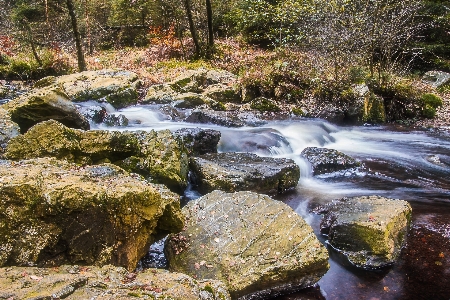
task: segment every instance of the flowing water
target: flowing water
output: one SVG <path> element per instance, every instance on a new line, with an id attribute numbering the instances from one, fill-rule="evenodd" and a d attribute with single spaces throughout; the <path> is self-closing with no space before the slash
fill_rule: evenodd
<path id="1" fill-rule="evenodd" d="M 289 205 L 312 226 L 321 241 L 326 240 L 319 232 L 320 216 L 311 213 L 312 208 L 338 198 L 365 195 L 380 195 L 390 198 L 407 200 L 413 206 L 413 221 L 407 243 L 398 262 L 391 268 L 375 272 L 358 270 L 349 265 L 336 253 L 330 252 L 330 270 L 314 287 L 296 294 L 285 296 L 279 299 L 450 299 L 450 135 L 441 132 L 401 130 L 395 127 L 377 126 L 339 127 L 320 120 L 304 120 L 274 121 L 257 128 L 251 127 L 233 129 L 211 125 L 172 122 L 158 112 L 157 107 L 147 106 L 136 106 L 116 112 L 109 108 L 109 113 L 125 115 L 130 121 L 129 127 L 120 129 L 133 130 L 168 129 L 173 130 L 189 127 L 199 127 L 219 130 L 222 134 L 219 146 L 220 152 L 252 152 L 262 156 L 292 158 L 301 168 L 301 178 L 295 190 L 287 194 L 276 197 Z M 361 161 L 365 167 L 313 177 L 309 165 L 300 155 L 303 149 L 310 146 L 330 148 L 341 151 Z M 195 197 L 195 192 L 189 191 L 188 196 Z"/>

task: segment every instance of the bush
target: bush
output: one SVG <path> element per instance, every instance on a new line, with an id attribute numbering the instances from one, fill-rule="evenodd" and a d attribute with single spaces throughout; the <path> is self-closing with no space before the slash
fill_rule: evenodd
<path id="1" fill-rule="evenodd" d="M 422 95 L 421 99 L 422 103 L 422 115 L 426 118 L 434 118 L 436 113 L 436 109 L 443 104 L 442 99 L 438 96 L 434 94 L 428 93 L 423 95 Z"/>

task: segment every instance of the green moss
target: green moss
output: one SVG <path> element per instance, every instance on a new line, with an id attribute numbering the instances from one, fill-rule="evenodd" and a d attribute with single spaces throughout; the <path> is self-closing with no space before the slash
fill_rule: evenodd
<path id="1" fill-rule="evenodd" d="M 255 99 L 250 105 L 251 108 L 262 112 L 268 112 L 266 111 L 276 112 L 280 111 L 280 109 L 276 104 L 275 102 L 270 100 L 266 98 L 260 97 L 262 98 Z"/>
<path id="2" fill-rule="evenodd" d="M 205 286 L 202 290 L 206 291 L 214 295 L 214 291 L 212 287 L 208 284 L 209 285 L 205 285 Z"/>
<path id="3" fill-rule="evenodd" d="M 226 109 L 225 105 L 221 102 L 217 101 L 212 101 L 211 103 L 210 101 L 209 107 L 214 110 L 217 111 L 225 111 Z"/>
<path id="4" fill-rule="evenodd" d="M 434 94 L 428 93 L 423 95 L 422 95 L 421 99 L 423 108 L 422 109 L 422 115 L 426 118 L 434 118 L 436 113 L 436 108 L 437 108 L 443 104 L 442 99 L 438 96 Z"/>
<path id="5" fill-rule="evenodd" d="M 292 109 L 292 113 L 297 116 L 304 116 L 304 113 L 302 109 L 300 108 L 295 107 L 293 108 Z"/>

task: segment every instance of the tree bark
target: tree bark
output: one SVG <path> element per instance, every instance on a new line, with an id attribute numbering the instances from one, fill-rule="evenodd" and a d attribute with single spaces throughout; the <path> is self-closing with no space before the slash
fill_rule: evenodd
<path id="1" fill-rule="evenodd" d="M 207 21 L 208 25 L 208 47 L 211 52 L 214 46 L 214 41 L 213 22 L 213 18 L 212 11 L 211 0 L 206 0 Z"/>
<path id="2" fill-rule="evenodd" d="M 21 20 L 24 24 L 25 28 L 26 29 L 30 45 L 31 46 L 33 55 L 37 62 L 38 62 L 39 66 L 41 66 L 43 65 L 42 61 L 39 56 L 37 52 L 35 42 L 33 36 L 31 27 L 28 21 L 25 18 Z"/>
<path id="3" fill-rule="evenodd" d="M 200 56 L 201 50 L 197 33 L 193 19 L 191 5 L 190 0 L 184 0 L 184 4 L 186 12 L 188 19 L 190 31 L 193 39 L 194 44 L 194 48 L 195 54 L 197 57 Z"/>
<path id="4" fill-rule="evenodd" d="M 77 54 L 78 68 L 81 73 L 81 71 L 85 71 L 87 70 L 82 47 L 80 33 L 78 29 L 77 20 L 75 13 L 74 5 L 72 0 L 68 0 L 66 1 L 68 10 L 71 20 L 73 33 L 75 38 Z"/>

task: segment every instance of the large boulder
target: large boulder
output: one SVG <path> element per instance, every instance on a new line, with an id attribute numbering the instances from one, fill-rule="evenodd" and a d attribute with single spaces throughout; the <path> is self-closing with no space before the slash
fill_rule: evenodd
<path id="1" fill-rule="evenodd" d="M 184 128 L 178 130 L 174 132 L 174 135 L 181 139 L 181 143 L 185 146 L 191 156 L 202 155 L 208 153 L 217 153 L 217 149 L 219 141 L 221 137 L 221 132 L 216 130 L 209 129 L 193 128 Z"/>
<path id="2" fill-rule="evenodd" d="M 440 87 L 448 83 L 450 79 L 450 73 L 448 73 L 440 71 L 429 71 L 424 74 L 422 81 L 436 88 Z"/>
<path id="3" fill-rule="evenodd" d="M 137 74 L 130 71 L 106 69 L 106 70 L 87 71 L 56 77 L 46 77 L 35 83 L 36 88 L 59 86 L 68 96 L 71 101 L 80 102 L 90 100 L 103 100 L 111 104 L 117 109 L 125 107 L 137 103 L 138 97 L 138 89 L 140 85 Z"/>
<path id="4" fill-rule="evenodd" d="M 166 243 L 165 251 L 169 262 L 169 270 L 185 273 L 199 279 L 216 279 L 225 282 L 233 299 L 261 299 L 273 297 L 285 293 L 289 293 L 315 284 L 328 270 L 328 253 L 324 246 L 318 241 L 310 226 L 288 206 L 267 196 L 250 192 L 241 192 L 229 194 L 219 191 L 214 192 L 190 202 L 182 209 L 186 217 L 186 226 L 184 231 L 176 235 L 170 235 Z"/>
<path id="5" fill-rule="evenodd" d="M 79 112 L 75 106 L 69 99 L 62 89 L 56 86 L 52 86 L 35 90 L 34 90 L 15 99 L 2 106 L 2 107 L 8 111 L 11 116 L 11 119 L 19 125 L 22 133 L 26 132 L 32 126 L 40 122 L 52 119 L 56 120 L 69 127 L 79 129 L 88 130 L 90 127 L 89 123 L 83 115 Z"/>
<path id="6" fill-rule="evenodd" d="M 2 108 L 0 108 L 0 153 L 3 152 L 7 145 L 10 139 L 20 134 L 20 127 L 16 123 L 12 121 L 10 116 L 8 112 Z"/>
<path id="7" fill-rule="evenodd" d="M 90 164 L 102 162 L 111 162 L 120 166 L 130 172 L 141 174 L 154 183 L 160 183 L 164 184 L 174 191 L 181 192 L 187 185 L 188 161 L 187 152 L 169 130 L 143 132 L 145 131 L 127 132 L 98 130 L 86 131 L 71 129 L 56 121 L 51 120 L 35 125 L 25 134 L 13 138 L 7 146 L 5 157 L 13 160 L 28 159 L 42 157 L 54 157 L 72 162 L 84 164 Z"/>
<path id="8" fill-rule="evenodd" d="M 107 265 L 100 268 L 93 266 L 81 267 L 64 265 L 56 268 L 18 267 L 6 268 L 0 268 L 0 299 L 66 299 L 70 300 L 89 299 L 166 299 L 195 299 L 206 300 L 210 299 L 225 300 L 231 299 L 223 283 L 215 280 L 197 280 L 184 274 L 174 273 L 159 269 L 149 269 L 136 273 L 129 272 L 124 268 Z"/>
<path id="9" fill-rule="evenodd" d="M 140 258 L 144 256 L 152 242 L 161 234 L 180 231 L 183 227 L 184 219 L 179 207 L 179 197 L 160 185 L 153 185 L 135 176 L 131 176 L 122 169 L 110 164 L 81 167 L 77 165 L 50 158 L 18 161 L 0 161 L 0 196 L 2 200 L 0 206 L 0 266 L 15 265 L 58 265 L 64 263 L 85 265 L 90 264 L 100 265 L 111 264 L 134 269 Z"/>
<path id="10" fill-rule="evenodd" d="M 321 213 L 325 214 L 320 226 L 321 232 L 328 235 L 328 243 L 336 250 L 346 256 L 350 263 L 358 267 L 366 269 L 376 269 L 392 265 L 398 258 L 405 241 L 409 224 L 411 219 L 411 207 L 407 201 L 390 199 L 378 196 L 362 196 L 364 197 L 346 198 L 331 203 L 321 208 Z"/>
<path id="11" fill-rule="evenodd" d="M 231 192 L 249 190 L 262 193 L 267 193 L 271 194 L 282 193 L 297 186 L 300 175 L 300 171 L 298 166 L 293 160 L 280 158 L 261 157 L 250 153 L 210 153 L 200 156 L 190 158 L 190 164 L 194 179 L 199 191 L 204 194 L 216 190 Z"/>
<path id="12" fill-rule="evenodd" d="M 167 104 L 182 99 L 196 99 L 196 105 L 202 104 L 212 99 L 219 102 L 240 102 L 241 97 L 239 92 L 235 88 L 237 81 L 237 77 L 233 74 L 223 70 L 209 70 L 205 68 L 199 68 L 192 70 L 186 70 L 177 76 L 173 81 L 163 84 L 154 85 L 149 88 L 145 97 L 142 103 L 146 103 Z M 187 108 L 187 106 L 182 104 L 179 108 Z M 190 108 L 193 103 L 191 102 Z"/>
<path id="13" fill-rule="evenodd" d="M 307 147 L 301 152 L 301 156 L 303 156 L 311 165 L 313 175 L 317 175 L 339 171 L 357 167 L 361 166 L 361 163 L 349 156 L 339 151 L 333 149 L 313 147 Z"/>

